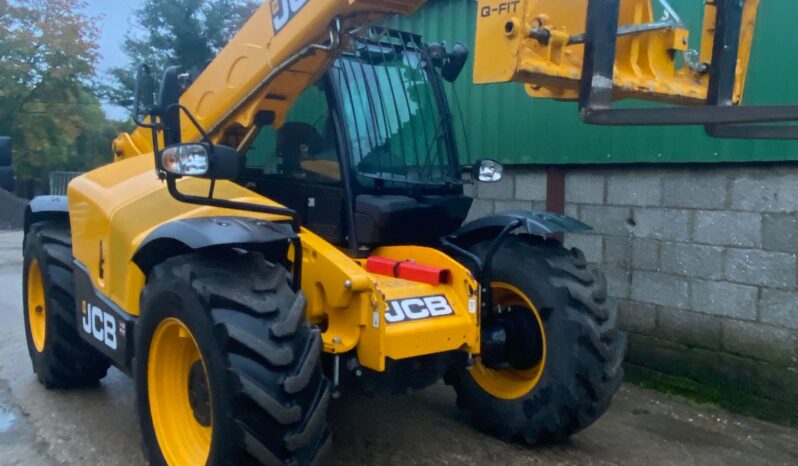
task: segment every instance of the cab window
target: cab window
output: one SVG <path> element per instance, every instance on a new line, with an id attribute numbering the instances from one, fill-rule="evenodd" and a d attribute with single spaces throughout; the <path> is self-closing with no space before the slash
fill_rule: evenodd
<path id="1" fill-rule="evenodd" d="M 319 86 L 310 86 L 296 101 L 287 116 L 285 124 L 281 127 L 265 126 L 261 128 L 256 138 L 246 153 L 246 166 L 249 172 L 257 171 L 267 175 L 327 183 L 336 183 L 341 181 L 341 171 L 336 148 L 334 128 L 325 92 Z"/>

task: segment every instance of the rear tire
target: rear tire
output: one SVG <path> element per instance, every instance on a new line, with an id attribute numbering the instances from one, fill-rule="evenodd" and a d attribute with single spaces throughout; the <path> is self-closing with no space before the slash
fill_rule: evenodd
<path id="1" fill-rule="evenodd" d="M 146 451 L 152 464 L 188 465 L 196 462 L 167 452 L 171 442 L 181 443 L 181 432 L 168 432 L 174 424 L 155 422 L 161 409 L 175 409 L 158 403 L 157 384 L 150 383 L 150 370 L 159 364 L 158 345 L 152 345 L 153 337 L 165 322 L 179 322 L 194 339 L 209 388 L 209 440 L 206 463 L 210 465 L 235 464 L 321 464 L 331 447 L 331 435 L 325 418 L 330 397 L 330 384 L 322 373 L 320 361 L 322 345 L 319 331 L 311 328 L 305 319 L 305 297 L 290 289 L 285 268 L 266 262 L 260 254 L 229 251 L 218 251 L 173 258 L 153 268 L 142 294 L 142 316 L 137 327 L 135 364 L 138 407 Z M 183 391 L 165 397 L 174 400 L 171 404 L 186 403 Z M 187 390 L 177 382 L 175 390 Z M 195 422 L 203 423 L 194 410 Z"/>
<path id="2" fill-rule="evenodd" d="M 95 385 L 105 376 L 110 365 L 107 359 L 79 337 L 72 267 L 71 235 L 67 226 L 57 222 L 42 222 L 32 225 L 25 239 L 24 252 L 23 287 L 24 292 L 23 303 L 26 338 L 33 369 L 41 383 L 48 389 L 61 388 L 72 388 Z"/>
<path id="3" fill-rule="evenodd" d="M 594 423 L 607 409 L 623 378 L 622 363 L 625 351 L 625 335 L 616 329 L 617 310 L 608 302 L 605 277 L 597 270 L 588 267 L 583 254 L 575 249 L 568 251 L 551 242 L 535 242 L 532 238 L 510 237 L 494 258 L 493 275 L 494 285 L 519 290 L 524 301 L 531 302 L 542 328 L 545 348 L 541 369 L 527 380 L 516 382 L 517 372 L 486 382 L 484 377 L 492 371 L 479 371 L 481 362 L 477 359 L 475 367 L 468 371 L 464 364 L 453 368 L 447 373 L 446 382 L 456 389 L 458 406 L 470 412 L 477 427 L 507 441 L 522 440 L 530 444 L 549 441 L 561 441 Z M 489 241 L 475 246 L 472 250 L 482 257 L 487 250 Z"/>

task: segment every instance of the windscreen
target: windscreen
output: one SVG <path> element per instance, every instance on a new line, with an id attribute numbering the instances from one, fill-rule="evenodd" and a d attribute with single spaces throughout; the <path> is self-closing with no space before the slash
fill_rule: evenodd
<path id="1" fill-rule="evenodd" d="M 341 104 L 345 135 L 359 182 L 364 185 L 385 184 L 415 184 L 440 185 L 459 181 L 453 163 L 453 146 L 447 139 L 447 123 L 436 96 L 431 67 L 427 65 L 422 51 L 399 44 L 358 43 L 356 52 L 345 55 L 336 62 L 331 70 L 332 82 Z"/>

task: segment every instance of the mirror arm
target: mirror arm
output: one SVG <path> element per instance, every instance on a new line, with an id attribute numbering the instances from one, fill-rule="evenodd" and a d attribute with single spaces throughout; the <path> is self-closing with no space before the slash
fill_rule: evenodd
<path id="1" fill-rule="evenodd" d="M 141 102 L 140 95 L 141 97 L 141 88 L 142 80 L 137 78 L 134 90 L 134 101 L 133 112 L 134 122 L 139 126 L 149 129 L 158 130 L 159 126 L 155 122 L 154 112 L 150 111 L 151 124 L 141 120 L 138 112 Z M 138 74 L 140 75 L 144 74 L 151 77 L 151 68 L 146 64 L 141 64 L 138 70 Z"/>
<path id="2" fill-rule="evenodd" d="M 159 125 L 157 124 L 156 116 L 154 115 L 150 115 L 151 121 L 156 121 L 156 123 L 146 126 L 145 127 L 151 130 L 153 153 L 155 157 L 156 172 L 160 180 L 163 181 L 166 179 L 167 175 L 166 171 L 163 169 L 161 157 L 161 150 L 159 147 Z"/>
<path id="3" fill-rule="evenodd" d="M 200 134 L 203 142 L 208 144 L 212 152 L 214 149 L 214 145 L 209 136 L 202 126 L 188 108 L 183 105 L 179 103 L 174 103 L 166 108 L 164 112 L 168 112 L 175 108 L 177 108 L 183 112 L 198 131 Z"/>

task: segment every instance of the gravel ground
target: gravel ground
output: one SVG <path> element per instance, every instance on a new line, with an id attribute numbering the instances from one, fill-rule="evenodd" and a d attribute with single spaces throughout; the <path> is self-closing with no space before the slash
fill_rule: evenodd
<path id="1" fill-rule="evenodd" d="M 23 228 L 23 222 L 24 212 L 27 202 L 23 199 L 19 198 L 5 190 L 0 189 L 0 230 L 18 230 Z"/>

